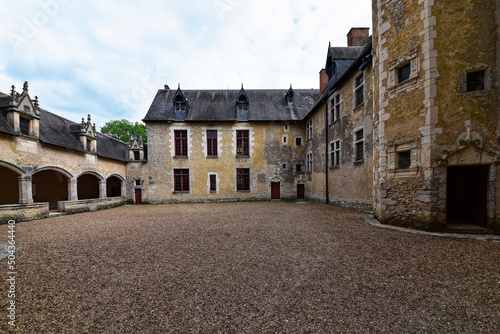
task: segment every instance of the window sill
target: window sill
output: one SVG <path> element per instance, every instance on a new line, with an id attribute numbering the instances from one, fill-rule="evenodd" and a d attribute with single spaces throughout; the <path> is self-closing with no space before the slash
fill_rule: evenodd
<path id="1" fill-rule="evenodd" d="M 174 191 L 171 193 L 176 194 L 188 194 L 191 192 L 189 191 Z"/>
<path id="2" fill-rule="evenodd" d="M 209 191 L 209 194 L 217 194 L 217 191 Z"/>
<path id="3" fill-rule="evenodd" d="M 357 111 L 361 109 L 365 106 L 365 102 L 362 103 L 358 105 L 353 108 L 353 111 Z"/>
<path id="4" fill-rule="evenodd" d="M 357 160 L 353 162 L 353 164 L 358 165 L 364 164 L 365 163 L 365 159 L 361 159 L 363 160 Z"/>
<path id="5" fill-rule="evenodd" d="M 482 97 L 486 96 L 490 94 L 490 90 L 479 90 L 477 91 L 467 91 L 463 93 L 465 93 L 465 97 L 473 98 L 474 97 Z"/>
<path id="6" fill-rule="evenodd" d="M 416 168 L 402 169 L 397 169 L 389 170 L 388 172 L 388 176 L 391 177 L 414 177 L 419 175 L 419 169 L 417 166 Z"/>
<path id="7" fill-rule="evenodd" d="M 239 158 L 246 159 L 250 158 L 250 155 L 237 155 L 234 157 Z"/>
<path id="8" fill-rule="evenodd" d="M 218 159 L 218 156 L 206 156 L 206 159 Z"/>
<path id="9" fill-rule="evenodd" d="M 393 86 L 389 87 L 389 93 L 392 94 L 399 92 L 417 83 L 418 80 L 418 76 L 416 75 L 400 83 L 398 83 Z"/>
<path id="10" fill-rule="evenodd" d="M 340 165 L 334 165 L 336 166 L 331 166 L 329 167 L 331 171 L 332 170 L 339 170 L 340 169 Z"/>
<path id="11" fill-rule="evenodd" d="M 248 190 L 237 190 L 237 193 L 249 193 L 252 191 Z"/>
<path id="12" fill-rule="evenodd" d="M 17 135 L 21 138 L 34 141 L 38 141 L 38 137 L 33 135 L 26 135 L 19 132 Z"/>
<path id="13" fill-rule="evenodd" d="M 174 159 L 180 159 L 180 160 L 184 159 L 188 159 L 190 157 L 186 156 L 173 156 Z"/>

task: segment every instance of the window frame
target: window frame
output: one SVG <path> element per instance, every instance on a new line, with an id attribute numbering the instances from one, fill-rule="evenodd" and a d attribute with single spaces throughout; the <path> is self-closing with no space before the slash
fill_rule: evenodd
<path id="1" fill-rule="evenodd" d="M 330 143 L 330 167 L 340 167 L 340 139 L 336 139 Z"/>
<path id="2" fill-rule="evenodd" d="M 206 132 L 206 137 L 207 153 L 206 151 L 207 157 L 218 157 L 218 130 L 214 129 L 207 129 Z M 215 138 L 213 135 L 215 132 Z"/>
<path id="3" fill-rule="evenodd" d="M 31 123 L 32 119 L 20 116 L 19 117 L 19 130 L 22 135 L 29 136 L 31 135 Z M 25 129 L 26 131 L 28 133 L 25 133 Z"/>
<path id="4" fill-rule="evenodd" d="M 341 101 L 342 101 L 340 92 L 336 93 L 338 94 L 333 95 L 332 99 L 330 101 L 330 124 L 331 124 L 337 121 L 342 117 L 341 114 Z"/>
<path id="5" fill-rule="evenodd" d="M 236 156 L 239 157 L 249 157 L 250 155 L 250 130 L 241 129 L 240 130 L 236 130 Z"/>
<path id="6" fill-rule="evenodd" d="M 364 134 L 364 128 L 362 127 L 354 130 L 353 137 L 353 159 L 354 163 L 363 162 L 365 159 L 365 150 L 364 139 L 365 141 Z M 360 155 L 360 153 L 362 157 L 359 159 L 358 158 Z M 359 135 L 359 134 L 361 133 L 361 139 Z"/>
<path id="7" fill-rule="evenodd" d="M 250 168 L 237 168 L 236 171 L 236 190 L 239 192 L 246 192 L 250 191 Z"/>
<path id="8" fill-rule="evenodd" d="M 174 178 L 174 192 L 190 192 L 190 180 L 189 182 L 190 175 L 190 170 L 187 168 L 177 168 L 173 170 Z"/>
<path id="9" fill-rule="evenodd" d="M 364 74 L 365 73 L 361 73 L 361 74 L 355 77 L 354 84 L 354 108 L 360 107 L 360 106 L 364 105 L 365 100 L 364 91 L 365 91 L 364 86 L 365 81 Z"/>
<path id="10" fill-rule="evenodd" d="M 177 129 L 178 130 L 174 130 L 174 151 L 175 149 L 174 156 L 177 157 L 188 157 L 188 134 L 187 130 Z M 182 134 L 186 134 L 183 137 Z"/>
<path id="11" fill-rule="evenodd" d="M 313 154 L 312 152 L 308 152 L 306 155 L 306 173 L 310 174 L 311 173 L 313 172 Z"/>
<path id="12" fill-rule="evenodd" d="M 209 174 L 209 192 L 212 193 L 216 193 L 217 191 L 217 174 Z"/>
<path id="13" fill-rule="evenodd" d="M 313 130 L 312 119 L 306 123 L 306 140 L 308 141 L 312 139 L 313 134 Z"/>

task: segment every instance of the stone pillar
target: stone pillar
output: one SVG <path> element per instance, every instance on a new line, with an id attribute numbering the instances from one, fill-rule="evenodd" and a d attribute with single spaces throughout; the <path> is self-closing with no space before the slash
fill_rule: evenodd
<path id="1" fill-rule="evenodd" d="M 101 180 L 103 181 L 99 181 L 99 198 L 107 198 L 107 195 L 106 180 Z"/>
<path id="2" fill-rule="evenodd" d="M 69 201 L 73 201 L 78 200 L 77 184 L 77 180 L 75 179 L 69 179 L 68 182 L 68 199 Z"/>
<path id="3" fill-rule="evenodd" d="M 28 176 L 20 176 L 19 178 L 18 176 L 19 186 L 19 204 L 31 204 L 33 203 L 32 182 L 32 177 Z"/>
<path id="4" fill-rule="evenodd" d="M 123 197 L 127 197 L 127 182 L 125 181 L 121 181 L 121 196 Z"/>

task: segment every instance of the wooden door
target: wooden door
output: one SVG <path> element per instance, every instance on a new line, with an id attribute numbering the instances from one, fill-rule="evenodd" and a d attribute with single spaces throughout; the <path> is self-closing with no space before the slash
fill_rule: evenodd
<path id="1" fill-rule="evenodd" d="M 300 200 L 305 198 L 305 188 L 304 184 L 297 184 L 297 199 Z"/>
<path id="2" fill-rule="evenodd" d="M 278 182 L 272 182 L 271 185 L 271 199 L 280 199 L 280 183 Z"/>
<path id="3" fill-rule="evenodd" d="M 135 189 L 135 203 L 137 204 L 141 204 L 142 202 L 142 189 Z"/>

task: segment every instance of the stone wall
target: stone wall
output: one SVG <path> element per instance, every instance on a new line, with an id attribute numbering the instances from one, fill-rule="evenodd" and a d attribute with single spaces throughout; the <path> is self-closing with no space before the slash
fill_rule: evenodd
<path id="1" fill-rule="evenodd" d="M 59 211 L 69 214 L 91 211 L 95 211 L 119 206 L 123 205 L 127 202 L 125 197 L 111 197 L 113 198 L 91 199 L 71 201 L 60 201 L 58 204 Z"/>
<path id="2" fill-rule="evenodd" d="M 40 219 L 47 218 L 49 214 L 49 207 L 48 203 L 36 203 L 34 204 L 25 204 L 3 205 L 0 206 L 0 224 L 6 224 L 10 220 L 15 220 L 16 223 L 21 222 Z"/>

